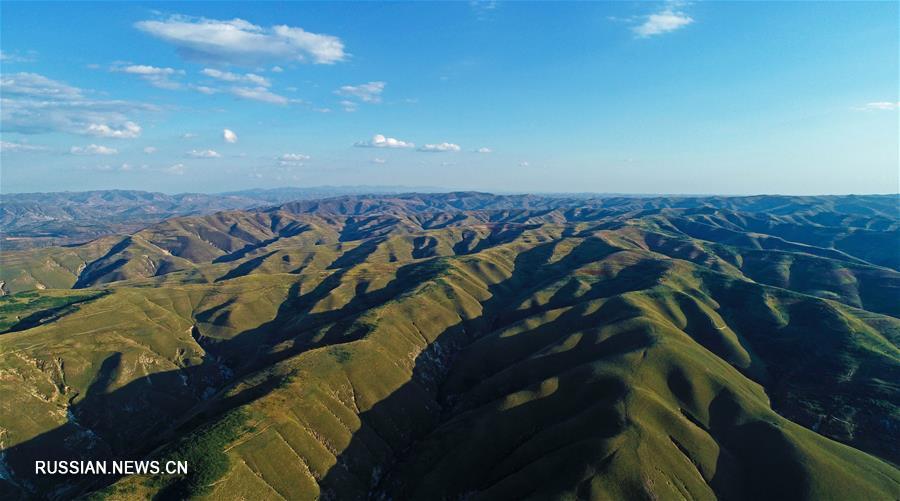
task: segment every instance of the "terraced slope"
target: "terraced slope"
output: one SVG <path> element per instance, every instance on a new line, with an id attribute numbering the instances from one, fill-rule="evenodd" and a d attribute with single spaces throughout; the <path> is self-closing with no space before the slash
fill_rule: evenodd
<path id="1" fill-rule="evenodd" d="M 892 265 L 900 236 L 884 197 L 731 199 L 644 199 L 621 204 L 564 200 L 555 207 L 546 198 L 453 194 L 438 196 L 365 197 L 170 220 L 121 239 L 84 265 L 68 291 L 24 293 L 80 298 L 44 322 L 0 334 L 0 496 L 66 499 L 86 492 L 97 498 L 324 499 L 588 498 L 605 499 L 895 499 L 900 497 L 900 348 L 900 274 Z M 30 473 L 34 458 L 187 457 L 193 466 L 188 477 L 35 477 Z"/>

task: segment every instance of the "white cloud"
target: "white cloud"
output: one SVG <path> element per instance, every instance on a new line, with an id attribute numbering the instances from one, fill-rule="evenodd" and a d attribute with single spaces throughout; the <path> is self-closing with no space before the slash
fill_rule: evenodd
<path id="1" fill-rule="evenodd" d="M 176 75 L 185 75 L 184 71 L 166 67 L 158 67 L 147 65 L 128 65 L 126 66 L 115 66 L 110 70 L 114 71 L 136 75 L 151 84 L 157 87 L 172 90 L 181 88 L 181 83 L 169 79 Z"/>
<path id="2" fill-rule="evenodd" d="M 114 127 L 106 124 L 96 123 L 88 125 L 86 132 L 88 134 L 100 137 L 115 138 L 135 138 L 140 135 L 142 128 L 135 123 L 129 121 L 117 127 Z"/>
<path id="3" fill-rule="evenodd" d="M 203 74 L 210 77 L 225 81 L 234 82 L 239 81 L 243 78 L 241 75 L 225 71 L 218 70 L 216 69 L 206 68 L 201 71 L 202 75 Z"/>
<path id="4" fill-rule="evenodd" d="M 283 166 L 302 166 L 304 162 L 312 158 L 308 155 L 295 153 L 287 153 L 282 155 L 278 158 L 279 164 Z"/>
<path id="5" fill-rule="evenodd" d="M 341 105 L 345 112 L 353 112 L 357 111 L 358 107 L 358 103 L 348 100 L 342 100 L 339 104 Z"/>
<path id="6" fill-rule="evenodd" d="M 207 86 L 197 85 L 191 85 L 191 88 L 199 92 L 209 95 L 214 94 L 218 92 L 218 90 Z"/>
<path id="7" fill-rule="evenodd" d="M 491 153 L 494 151 L 490 148 L 486 147 L 482 147 L 475 150 L 476 153 L 485 154 Z"/>
<path id="8" fill-rule="evenodd" d="M 528 161 L 521 161 L 519 164 L 520 167 L 529 167 L 530 165 Z"/>
<path id="9" fill-rule="evenodd" d="M 115 149 L 101 145 L 92 144 L 83 147 L 77 146 L 70 147 L 70 153 L 74 155 L 114 155 L 119 152 Z"/>
<path id="10" fill-rule="evenodd" d="M 477 20 L 484 21 L 488 19 L 491 12 L 497 8 L 498 4 L 496 0 L 471 0 L 469 4 L 476 16 Z"/>
<path id="11" fill-rule="evenodd" d="M 384 90 L 386 83 L 382 81 L 374 81 L 354 86 L 350 85 L 345 85 L 334 91 L 338 95 L 346 97 L 355 98 L 363 102 L 370 103 L 381 103 L 381 95 Z"/>
<path id="12" fill-rule="evenodd" d="M 261 87 L 234 87 L 229 90 L 229 92 L 238 97 L 245 99 L 254 100 L 274 104 L 284 105 L 290 102 L 288 98 L 274 93 L 265 87 L 259 86 Z"/>
<path id="13" fill-rule="evenodd" d="M 121 165 L 117 166 L 106 164 L 92 166 L 80 167 L 80 169 L 106 172 L 117 171 L 130 171 L 134 169 L 130 164 L 126 163 L 122 163 Z"/>
<path id="14" fill-rule="evenodd" d="M 282 25 L 274 27 L 274 33 L 279 37 L 288 41 L 289 45 L 308 53 L 316 64 L 331 64 L 344 60 L 347 55 L 344 51 L 344 44 L 340 39 L 334 36 L 311 33 L 299 28 Z M 307 59 L 301 53 L 295 58 L 301 62 Z"/>
<path id="15" fill-rule="evenodd" d="M 186 153 L 187 156 L 193 158 L 220 158 L 222 154 L 210 149 L 205 150 L 191 150 Z"/>
<path id="16" fill-rule="evenodd" d="M 20 152 L 39 151 L 43 151 L 47 149 L 45 146 L 33 145 L 26 143 L 9 142 L 5 141 L 0 141 L 0 152 Z"/>
<path id="17" fill-rule="evenodd" d="M 130 138 L 140 134 L 140 127 L 130 119 L 130 114 L 140 111 L 157 111 L 155 106 L 116 100 L 97 100 L 87 97 L 85 90 L 33 73 L 0 74 L 0 92 L 2 99 L 0 106 L 0 125 L 3 131 L 25 133 L 64 132 L 78 134 Z"/>
<path id="18" fill-rule="evenodd" d="M 276 65 L 271 68 L 271 71 L 275 73 L 281 73 L 284 71 L 282 67 Z"/>
<path id="19" fill-rule="evenodd" d="M 381 134 L 375 134 L 370 141 L 363 141 L 355 143 L 354 146 L 359 147 L 386 148 L 413 148 L 416 146 L 412 143 L 385 136 Z"/>
<path id="20" fill-rule="evenodd" d="M 267 28 L 256 25 L 242 19 L 220 20 L 175 15 L 163 20 L 150 20 L 137 22 L 134 27 L 155 37 L 175 45 L 182 56 L 189 59 L 254 66 L 271 60 L 307 62 L 318 64 L 331 64 L 342 61 L 347 57 L 343 42 L 336 36 L 307 32 L 301 28 L 284 25 L 278 25 Z"/>
<path id="21" fill-rule="evenodd" d="M 900 109 L 900 102 L 879 101 L 881 102 L 871 102 L 866 104 L 862 109 L 865 110 L 869 110 L 888 111 Z"/>
<path id="22" fill-rule="evenodd" d="M 639 37 L 644 38 L 674 31 L 695 22 L 692 18 L 685 14 L 674 9 L 674 5 L 671 1 L 665 8 L 646 17 L 645 21 L 641 24 L 632 28 L 632 31 Z"/>
<path id="23" fill-rule="evenodd" d="M 212 94 L 223 91 L 244 99 L 252 100 L 281 105 L 288 104 L 292 100 L 270 91 L 271 83 L 266 77 L 251 73 L 240 74 L 211 68 L 202 69 L 202 74 L 221 81 L 237 85 L 224 89 L 218 89 L 207 86 L 191 86 L 196 90 L 205 94 Z"/>
<path id="24" fill-rule="evenodd" d="M 380 158 L 374 158 L 370 161 L 373 163 L 378 164 L 385 164 L 388 162 L 384 159 Z"/>
<path id="25" fill-rule="evenodd" d="M 33 98 L 70 99 L 82 99 L 83 97 L 81 89 L 56 81 L 35 73 L 16 73 L 9 75 L 4 75 L 0 76 L 0 87 L 5 95 L 15 95 Z"/>
<path id="26" fill-rule="evenodd" d="M 426 144 L 419 148 L 419 151 L 426 152 L 457 152 L 461 150 L 460 146 L 454 143 L 442 142 L 444 143 L 432 144 Z"/>
<path id="27" fill-rule="evenodd" d="M 0 61 L 7 63 L 26 63 L 35 61 L 34 52 L 30 50 L 29 55 L 24 56 L 17 52 L 16 53 L 12 53 L 0 50 Z"/>
<path id="28" fill-rule="evenodd" d="M 244 79 L 248 82 L 261 86 L 267 87 L 271 86 L 271 82 L 264 77 L 252 73 L 248 73 L 244 75 Z"/>
<path id="29" fill-rule="evenodd" d="M 226 142 L 231 143 L 236 143 L 238 140 L 237 134 L 231 130 L 229 129 L 223 129 L 223 138 Z"/>
<path id="30" fill-rule="evenodd" d="M 148 65 L 131 65 L 122 67 L 119 71 L 126 73 L 141 75 L 171 75 L 177 73 L 182 74 L 185 72 L 171 68 L 156 67 Z"/>
<path id="31" fill-rule="evenodd" d="M 209 68 L 205 68 L 200 72 L 205 75 L 222 81 L 237 83 L 243 83 L 266 87 L 271 87 L 271 82 L 264 77 L 252 73 L 240 74 Z"/>
<path id="32" fill-rule="evenodd" d="M 157 152 L 157 148 L 150 146 L 143 148 L 143 152 L 146 154 L 153 154 Z"/>
<path id="33" fill-rule="evenodd" d="M 181 138 L 185 140 L 189 140 L 198 137 L 197 133 L 187 132 L 183 134 L 182 134 Z"/>
<path id="34" fill-rule="evenodd" d="M 162 169 L 160 169 L 164 172 L 175 175 L 183 175 L 185 171 L 185 167 L 183 163 L 178 163 Z"/>

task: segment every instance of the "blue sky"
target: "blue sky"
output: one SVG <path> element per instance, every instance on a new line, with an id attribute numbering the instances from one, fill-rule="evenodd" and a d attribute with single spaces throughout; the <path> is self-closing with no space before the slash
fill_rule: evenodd
<path id="1" fill-rule="evenodd" d="M 897 2 L 759 3 L 755 2 L 477 3 L 34 3 L 2 2 L 2 81 L 0 190 L 7 192 L 124 188 L 172 192 L 211 192 L 258 187 L 341 185 L 405 185 L 493 191 L 757 194 L 884 193 L 898 191 L 898 132 L 900 9 Z"/>

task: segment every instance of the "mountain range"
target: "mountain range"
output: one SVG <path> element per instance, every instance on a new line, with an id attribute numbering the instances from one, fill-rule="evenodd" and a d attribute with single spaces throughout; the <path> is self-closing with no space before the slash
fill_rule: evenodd
<path id="1" fill-rule="evenodd" d="M 364 193 L 398 193 L 405 190 L 401 187 L 382 187 L 350 186 L 340 187 L 322 186 L 305 188 L 253 189 L 215 194 L 195 193 L 168 194 L 135 190 L 103 190 L 80 192 L 16 193 L 0 195 L 0 247 L 9 250 L 22 250 L 36 247 L 82 243 L 105 235 L 131 233 L 149 225 L 176 216 L 207 214 L 223 210 L 242 209 L 275 205 L 295 200 Z"/>
<path id="2" fill-rule="evenodd" d="M 3 227 L 32 231 L 47 221 L 107 219 L 101 237 L 78 244 L 15 250 L 4 246 L 0 265 L 0 498 L 187 499 L 899 499 L 900 485 L 900 199 L 897 195 L 836 196 L 666 197 L 495 195 L 477 192 L 366 194 L 292 200 L 235 194 L 208 198 L 109 192 L 67 195 L 39 210 L 40 198 L 3 205 Z M 45 459 L 181 459 L 190 463 L 188 475 L 36 476 L 32 464 Z M 105 203 L 121 207 L 121 216 L 103 217 Z"/>

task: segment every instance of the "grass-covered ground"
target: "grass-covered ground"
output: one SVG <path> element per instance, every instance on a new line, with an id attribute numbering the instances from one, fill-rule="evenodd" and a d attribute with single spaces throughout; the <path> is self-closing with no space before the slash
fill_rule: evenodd
<path id="1" fill-rule="evenodd" d="M 103 293 L 95 291 L 83 291 L 61 290 L 52 290 L 21 292 L 16 294 L 0 296 L 0 334 L 7 332 L 29 329 L 53 320 L 65 314 L 75 311 L 75 305 L 99 297 Z"/>
<path id="2" fill-rule="evenodd" d="M 852 250 L 825 215 L 752 215 L 702 209 L 657 209 L 621 214 L 536 210 L 427 215 L 404 206 L 390 214 L 232 213 L 170 221 L 118 243 L 80 272 L 80 290 L 17 294 L 0 299 L 31 314 L 63 308 L 47 321 L 0 336 L 0 438 L 4 450 L 0 494 L 69 497 L 82 493 L 109 499 L 363 499 L 549 498 L 638 499 L 895 499 L 900 497 L 900 390 L 900 325 L 895 298 L 900 277 L 877 252 Z M 186 477 L 132 477 L 117 479 L 33 479 L 27 472 L 33 458 L 47 456 L 187 458 L 195 469 Z M 863 229 L 896 235 L 896 226 L 869 222 Z"/>

